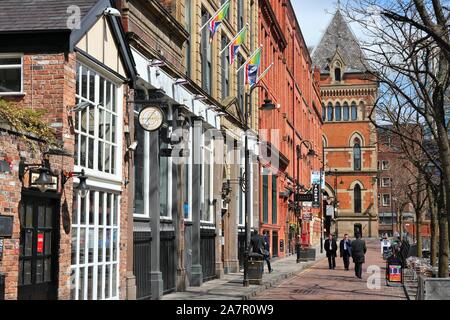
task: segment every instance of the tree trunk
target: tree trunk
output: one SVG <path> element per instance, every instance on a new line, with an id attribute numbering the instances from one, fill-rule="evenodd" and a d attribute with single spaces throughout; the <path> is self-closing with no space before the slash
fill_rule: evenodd
<path id="1" fill-rule="evenodd" d="M 430 230 L 431 234 L 430 245 L 430 262 L 433 267 L 437 265 L 437 242 L 439 229 L 438 225 L 437 212 L 437 208 L 435 204 L 435 201 L 434 196 L 429 187 L 428 189 L 427 187 L 429 206 L 429 208 L 431 212 L 431 223 Z"/>
<path id="2" fill-rule="evenodd" d="M 416 217 L 416 230 L 417 248 L 417 256 L 420 258 L 422 258 L 422 243 L 421 230 L 422 216 L 422 212 L 419 211 L 419 212 Z"/>
<path id="3" fill-rule="evenodd" d="M 439 265 L 438 278 L 448 278 L 448 261 L 449 263 L 448 256 L 449 251 L 448 234 L 448 223 L 446 213 L 446 209 L 442 200 L 442 198 L 438 205 L 439 207 Z"/>

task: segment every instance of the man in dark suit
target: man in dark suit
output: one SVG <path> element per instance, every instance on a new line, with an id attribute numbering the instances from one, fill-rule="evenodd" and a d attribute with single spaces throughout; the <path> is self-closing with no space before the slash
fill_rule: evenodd
<path id="1" fill-rule="evenodd" d="M 362 266 L 364 262 L 365 264 L 365 254 L 367 251 L 366 245 L 365 241 L 361 240 L 361 236 L 358 232 L 356 235 L 356 240 L 352 241 L 351 248 L 353 261 L 355 264 L 355 275 L 360 279 L 362 279 Z"/>
<path id="2" fill-rule="evenodd" d="M 263 255 L 264 255 L 264 240 L 262 236 L 260 235 L 259 234 L 258 230 L 254 230 L 251 237 L 250 246 L 251 252 L 256 253 Z"/>
<path id="3" fill-rule="evenodd" d="M 329 264 L 329 269 L 334 269 L 336 268 L 336 264 L 335 260 L 337 253 L 337 244 L 336 240 L 334 240 L 333 236 L 330 232 L 328 239 L 325 241 L 324 245 L 324 249 L 325 249 Z"/>
<path id="4" fill-rule="evenodd" d="M 351 242 L 348 236 L 348 234 L 344 234 L 344 239 L 340 241 L 340 257 L 342 257 L 343 258 L 345 270 L 348 271 L 349 269 L 350 260 L 351 252 Z"/>

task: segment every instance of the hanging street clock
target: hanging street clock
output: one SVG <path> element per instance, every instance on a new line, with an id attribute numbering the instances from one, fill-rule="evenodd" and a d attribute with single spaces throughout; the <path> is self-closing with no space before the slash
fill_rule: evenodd
<path id="1" fill-rule="evenodd" d="M 161 108 L 157 106 L 147 106 L 149 107 L 144 107 L 140 112 L 138 117 L 140 126 L 145 130 L 151 132 L 158 130 L 163 124 L 164 120 L 164 114 Z"/>

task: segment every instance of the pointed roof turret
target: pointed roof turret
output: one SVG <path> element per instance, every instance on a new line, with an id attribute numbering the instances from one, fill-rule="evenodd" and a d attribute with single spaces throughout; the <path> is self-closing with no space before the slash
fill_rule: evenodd
<path id="1" fill-rule="evenodd" d="M 333 57 L 335 57 L 338 51 L 344 61 L 346 68 L 345 72 L 364 72 L 368 70 L 365 61 L 365 56 L 353 32 L 341 13 L 340 7 L 339 6 L 320 42 L 312 53 L 313 65 L 320 67 L 322 73 L 327 73 L 330 69 L 330 64 Z"/>

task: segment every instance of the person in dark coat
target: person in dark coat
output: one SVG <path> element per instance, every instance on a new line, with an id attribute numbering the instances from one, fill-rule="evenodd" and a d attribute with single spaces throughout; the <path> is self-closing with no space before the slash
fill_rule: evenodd
<path id="1" fill-rule="evenodd" d="M 256 253 L 263 255 L 264 255 L 264 240 L 262 236 L 260 235 L 259 234 L 258 230 L 254 230 L 252 233 L 251 241 L 250 242 L 250 246 L 251 252 Z"/>
<path id="2" fill-rule="evenodd" d="M 351 252 L 351 242 L 348 236 L 348 234 L 344 234 L 344 239 L 340 241 L 340 257 L 344 258 L 343 259 L 345 270 L 348 271 L 349 269 L 350 260 Z"/>
<path id="3" fill-rule="evenodd" d="M 356 234 L 356 240 L 353 241 L 351 245 L 352 257 L 355 264 L 355 275 L 360 279 L 362 279 L 362 266 L 364 262 L 365 264 L 365 253 L 367 252 L 366 243 L 361 239 L 361 235 L 360 234 Z"/>
<path id="4" fill-rule="evenodd" d="M 270 244 L 268 234 L 267 232 L 264 236 L 264 259 L 266 262 L 268 267 L 269 273 L 272 273 L 273 271 L 270 261 Z"/>
<path id="5" fill-rule="evenodd" d="M 336 263 L 335 259 L 337 254 L 337 243 L 332 234 L 329 234 L 329 238 L 325 241 L 324 245 L 324 249 L 325 249 L 329 264 L 329 269 L 335 269 L 336 267 Z"/>

